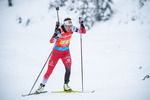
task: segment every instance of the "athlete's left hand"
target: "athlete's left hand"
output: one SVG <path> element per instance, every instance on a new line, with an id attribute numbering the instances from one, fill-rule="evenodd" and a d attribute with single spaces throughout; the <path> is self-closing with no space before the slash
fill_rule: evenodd
<path id="1" fill-rule="evenodd" d="M 84 29 L 83 21 L 84 23 L 84 19 L 81 17 L 79 17 L 79 22 L 82 28 L 83 27 Z"/>
<path id="2" fill-rule="evenodd" d="M 82 24 L 84 20 L 82 17 L 79 17 L 79 23 Z"/>

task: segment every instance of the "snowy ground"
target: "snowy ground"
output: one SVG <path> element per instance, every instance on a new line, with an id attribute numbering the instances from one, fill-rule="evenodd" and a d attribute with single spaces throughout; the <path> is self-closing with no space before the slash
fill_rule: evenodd
<path id="1" fill-rule="evenodd" d="M 57 21 L 55 8 L 53 11 L 48 11 L 48 4 L 49 0 L 14 0 L 15 5 L 11 8 L 7 7 L 7 0 L 0 0 L 0 66 L 0 84 L 1 88 L 0 95 L 0 100 L 53 100 L 68 99 L 76 100 L 80 99 L 87 100 L 149 100 L 150 98 L 150 79 L 145 79 L 143 82 L 143 78 L 147 75 L 150 75 L 150 27 L 150 15 L 148 12 L 150 9 L 148 5 L 144 8 L 138 11 L 132 9 L 137 9 L 133 3 L 135 0 L 126 2 L 122 2 L 118 0 L 114 0 L 115 2 L 114 8 L 116 9 L 116 13 L 111 20 L 105 23 L 98 23 L 85 35 L 83 35 L 84 78 L 84 90 L 95 90 L 95 93 L 91 94 L 90 93 L 84 94 L 53 94 L 49 92 L 63 89 L 63 84 L 64 74 L 65 70 L 61 61 L 59 61 L 44 90 L 50 91 L 46 94 L 41 95 L 26 97 L 20 96 L 29 92 L 36 78 L 44 64 L 54 44 L 50 44 L 49 40 L 53 33 L 55 25 L 56 19 Z M 74 34 L 71 41 L 70 48 L 73 62 L 72 65 L 72 72 L 71 76 L 70 85 L 74 90 L 81 90 L 80 62 L 80 35 L 75 33 Z M 68 15 L 72 18 L 75 25 L 78 26 L 78 15 L 68 14 L 70 13 L 65 12 L 64 8 L 59 9 L 60 17 L 61 22 Z M 33 91 L 37 88 L 41 81 L 43 75 L 47 68 L 47 65 L 42 74 Z M 137 17 L 135 21 L 131 21 L 131 17 L 133 14 Z M 32 19 L 28 26 L 26 26 L 27 19 Z M 20 17 L 22 18 L 22 22 L 20 25 L 18 19 Z M 126 8 L 127 4 L 129 8 Z M 130 5 L 132 2 L 132 6 Z"/>

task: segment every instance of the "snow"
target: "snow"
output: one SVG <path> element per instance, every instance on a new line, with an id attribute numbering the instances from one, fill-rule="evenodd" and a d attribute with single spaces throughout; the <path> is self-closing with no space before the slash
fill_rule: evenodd
<path id="1" fill-rule="evenodd" d="M 37 77 L 54 45 L 49 43 L 49 40 L 52 36 L 57 18 L 56 15 L 56 10 L 48 10 L 49 0 L 17 0 L 13 1 L 14 5 L 13 7 L 7 7 L 7 0 L 0 0 L 0 71 L 0 84 L 1 88 L 0 95 L 0 100 L 47 100 L 51 99 L 56 100 L 64 99 L 69 100 L 69 99 L 76 100 L 80 99 L 87 100 L 149 100 L 150 98 L 149 91 L 150 93 L 150 79 L 145 79 L 143 82 L 143 78 L 147 75 L 150 75 L 150 61 L 149 63 L 150 55 L 150 31 L 149 27 L 150 23 L 150 15 L 148 11 L 150 10 L 149 2 L 140 10 L 137 5 L 138 4 L 137 0 L 125 0 L 127 1 L 114 0 L 114 4 L 115 14 L 112 19 L 106 22 L 97 23 L 91 30 L 87 31 L 86 35 L 83 35 L 83 42 L 84 86 L 84 90 L 95 90 L 95 93 L 91 94 L 90 93 L 80 94 L 53 94 L 49 92 L 57 90 L 63 90 L 63 82 L 65 69 L 64 68 L 61 59 L 57 64 L 44 90 L 48 90 L 48 93 L 40 95 L 27 97 L 23 97 L 20 95 L 29 93 L 30 90 Z M 70 47 L 72 59 L 72 72 L 70 80 L 70 86 L 75 90 L 81 90 L 81 84 L 80 51 L 80 35 L 75 33 L 74 33 L 72 38 Z M 60 8 L 59 13 L 61 23 L 65 17 L 71 17 L 75 26 L 79 26 L 78 23 L 78 19 L 79 15 L 76 15 L 71 12 L 66 12 L 64 8 Z M 44 70 L 33 91 L 37 89 L 47 68 L 47 64 Z M 28 26 L 26 26 L 27 19 L 32 19 Z M 18 19 L 20 17 L 22 18 L 22 22 L 20 25 Z M 135 16 L 136 20 L 132 22 L 131 18 Z"/>

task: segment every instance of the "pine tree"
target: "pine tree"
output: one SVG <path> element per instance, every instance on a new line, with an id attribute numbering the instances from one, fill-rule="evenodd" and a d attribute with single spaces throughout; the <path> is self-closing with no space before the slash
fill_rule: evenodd
<path id="1" fill-rule="evenodd" d="M 141 8 L 142 8 L 147 0 L 139 0 L 140 9 Z"/>
<path id="2" fill-rule="evenodd" d="M 94 13 L 96 20 L 96 21 L 100 21 L 104 20 L 104 21 L 109 19 L 113 13 L 112 9 L 111 8 L 111 4 L 113 3 L 112 0 L 93 0 L 95 7 L 95 12 L 94 10 L 95 14 Z"/>
<path id="3" fill-rule="evenodd" d="M 82 0 L 83 4 L 79 10 L 81 10 L 81 14 L 84 18 L 85 20 L 85 24 L 88 28 L 89 29 L 93 26 L 95 22 L 105 21 L 110 19 L 113 13 L 111 6 L 112 2 L 113 4 L 112 0 Z"/>

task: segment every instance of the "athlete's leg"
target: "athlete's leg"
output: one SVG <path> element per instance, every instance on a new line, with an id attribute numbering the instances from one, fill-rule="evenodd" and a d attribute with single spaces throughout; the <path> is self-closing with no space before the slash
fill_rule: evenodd
<path id="1" fill-rule="evenodd" d="M 64 65 L 66 70 L 65 75 L 64 82 L 65 84 L 69 82 L 69 80 L 71 72 L 71 61 L 72 63 L 71 58 L 69 51 L 67 52 L 69 53 L 65 54 L 65 55 L 62 59 Z"/>
<path id="2" fill-rule="evenodd" d="M 48 67 L 47 71 L 44 76 L 42 83 L 44 86 L 46 84 L 50 75 L 52 74 L 53 70 L 55 67 L 59 59 L 59 54 L 54 51 L 50 58 L 48 65 Z"/>

